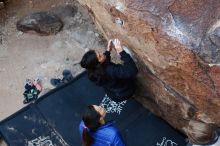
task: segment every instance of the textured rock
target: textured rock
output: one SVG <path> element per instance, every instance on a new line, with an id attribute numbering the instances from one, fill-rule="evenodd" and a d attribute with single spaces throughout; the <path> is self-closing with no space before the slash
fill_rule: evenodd
<path id="1" fill-rule="evenodd" d="M 33 13 L 27 16 L 26 16 L 17 22 L 17 29 L 23 32 L 34 32 L 38 33 L 42 35 L 46 35 L 55 34 L 61 30 L 63 26 L 63 24 L 59 17 L 51 13 L 45 12 L 35 12 L 37 13 Z"/>
<path id="2" fill-rule="evenodd" d="M 74 17 L 76 14 L 78 10 L 79 9 L 75 6 L 67 5 L 66 6 L 62 6 L 53 8 L 51 11 L 54 15 L 55 14 L 60 18 L 70 17 Z"/>
<path id="3" fill-rule="evenodd" d="M 3 9 L 4 7 L 4 2 L 1 2 L 0 0 L 0 9 Z"/>
<path id="4" fill-rule="evenodd" d="M 117 37 L 126 45 L 132 49 L 138 59 L 138 64 L 140 71 L 139 78 L 140 86 L 147 94 L 140 93 L 137 98 L 141 103 L 152 111 L 166 120 L 172 125 L 180 130 L 184 131 L 189 119 L 196 118 L 208 123 L 214 123 L 220 126 L 220 51 L 220 0 L 162 0 L 110 0 L 106 1 L 100 0 L 80 0 L 78 1 L 88 9 L 96 24 L 107 39 Z"/>

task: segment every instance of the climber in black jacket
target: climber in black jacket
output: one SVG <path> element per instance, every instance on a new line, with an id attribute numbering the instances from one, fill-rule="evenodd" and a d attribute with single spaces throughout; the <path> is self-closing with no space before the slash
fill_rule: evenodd
<path id="1" fill-rule="evenodd" d="M 106 93 L 112 100 L 116 102 L 120 102 L 129 99 L 134 94 L 136 86 L 135 85 L 135 78 L 137 74 L 138 70 L 135 64 L 135 63 L 129 54 L 124 51 L 118 39 L 114 39 L 114 44 L 112 40 L 108 41 L 108 46 L 106 51 L 104 53 L 100 53 L 93 50 L 91 50 L 84 54 L 84 55 L 80 63 L 82 67 L 87 69 L 89 79 L 94 82 L 98 85 L 103 87 L 104 88 Z M 112 62 L 111 63 L 111 58 L 110 53 L 112 49 L 113 47 L 121 57 L 123 64 L 116 64 Z"/>

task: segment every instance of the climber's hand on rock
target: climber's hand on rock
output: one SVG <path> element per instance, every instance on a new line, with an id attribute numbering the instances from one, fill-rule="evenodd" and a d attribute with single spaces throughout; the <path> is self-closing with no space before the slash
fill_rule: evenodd
<path id="1" fill-rule="evenodd" d="M 108 42 L 107 51 L 112 51 L 112 49 L 114 46 L 112 40 L 109 40 Z"/>
<path id="2" fill-rule="evenodd" d="M 114 45 L 116 50 L 118 54 L 123 51 L 123 49 L 121 45 L 119 40 L 117 39 L 114 40 Z"/>

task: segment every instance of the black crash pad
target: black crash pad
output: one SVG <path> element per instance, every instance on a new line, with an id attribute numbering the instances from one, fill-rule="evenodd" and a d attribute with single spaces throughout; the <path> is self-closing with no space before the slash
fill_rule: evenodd
<path id="1" fill-rule="evenodd" d="M 30 104 L 4 120 L 0 122 L 0 134 L 9 146 L 56 146 L 81 146 L 82 144 L 80 138 L 78 127 L 81 120 L 81 113 L 85 107 L 90 104 L 95 104 L 104 106 L 107 109 L 108 113 L 106 117 L 107 121 L 114 121 L 115 126 L 120 130 L 123 138 L 127 146 L 186 146 L 185 137 L 171 127 L 164 121 L 154 115 L 133 99 L 120 103 L 116 103 L 110 100 L 105 94 L 102 88 L 89 81 L 85 72 L 78 76 L 71 82 L 63 86 L 53 90 L 40 98 L 34 103 Z"/>

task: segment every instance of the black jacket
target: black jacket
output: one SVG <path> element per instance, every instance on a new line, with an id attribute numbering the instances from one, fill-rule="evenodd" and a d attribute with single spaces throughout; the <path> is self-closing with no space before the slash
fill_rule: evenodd
<path id="1" fill-rule="evenodd" d="M 99 83 L 97 83 L 103 87 L 104 87 L 105 91 L 110 98 L 115 101 L 118 102 L 125 100 L 126 100 L 131 97 L 134 93 L 136 88 L 135 84 L 136 80 L 135 78 L 138 72 L 138 70 L 135 63 L 129 54 L 128 54 L 124 51 L 123 51 L 120 53 L 121 59 L 123 62 L 123 64 L 116 64 L 112 62 L 111 63 L 111 58 L 110 53 L 111 52 L 107 51 L 103 54 L 106 56 L 106 60 L 103 64 L 106 80 L 103 81 Z"/>

